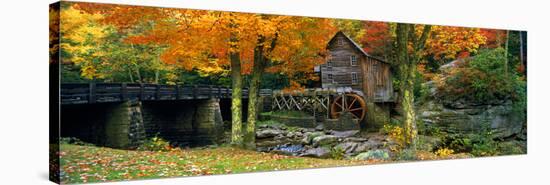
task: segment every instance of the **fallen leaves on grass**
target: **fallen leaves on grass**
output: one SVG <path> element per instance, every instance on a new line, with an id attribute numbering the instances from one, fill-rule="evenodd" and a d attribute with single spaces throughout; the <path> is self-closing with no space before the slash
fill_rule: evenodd
<path id="1" fill-rule="evenodd" d="M 90 146 L 82 146 L 65 144 L 61 146 L 60 160 L 61 162 L 61 179 L 63 183 L 101 182 L 122 180 L 188 176 L 250 172 L 312 168 L 344 166 L 376 163 L 376 161 L 338 160 L 297 157 L 252 151 L 229 147 L 225 147 L 201 149 L 174 149 L 166 152 L 148 151 L 132 151 Z"/>

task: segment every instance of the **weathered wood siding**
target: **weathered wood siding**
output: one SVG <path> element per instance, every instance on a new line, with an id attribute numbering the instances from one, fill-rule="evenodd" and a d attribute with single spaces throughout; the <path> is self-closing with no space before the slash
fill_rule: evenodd
<path id="1" fill-rule="evenodd" d="M 330 52 L 330 57 L 325 64 L 321 65 L 321 79 L 323 88 L 336 87 L 351 87 L 357 90 L 362 90 L 363 75 L 361 65 L 366 59 L 363 54 L 358 51 L 354 48 L 353 44 L 342 35 L 339 34 L 329 46 L 328 48 Z M 350 56 L 356 56 L 357 62 L 357 66 L 351 66 Z M 357 73 L 358 77 L 357 83 L 352 83 L 352 73 Z M 332 67 L 328 67 L 328 60 L 332 60 Z M 328 79 L 329 74 L 333 75 L 333 80 Z M 338 44 L 338 39 L 341 39 L 342 45 Z"/>
<path id="2" fill-rule="evenodd" d="M 362 66 L 363 70 L 366 75 L 363 76 L 363 87 L 365 95 L 368 100 L 376 102 L 385 102 L 392 101 L 393 89 L 392 82 L 392 78 L 389 64 L 381 62 L 375 59 L 369 57 L 366 61 Z"/>
<path id="3" fill-rule="evenodd" d="M 328 45 L 330 56 L 326 63 L 320 66 L 321 81 L 321 85 L 323 88 L 346 87 L 351 87 L 355 90 L 359 90 L 363 92 L 367 100 L 373 102 L 386 102 L 393 101 L 392 97 L 393 95 L 392 79 L 390 65 L 378 59 L 372 57 L 365 53 L 342 33 L 338 32 L 331 40 Z M 351 66 L 351 56 L 356 56 L 357 60 L 357 65 Z M 352 83 L 352 74 L 357 73 L 357 83 Z M 329 67 L 329 61 L 331 61 L 331 66 L 333 67 Z M 333 79 L 328 79 L 331 74 Z"/>

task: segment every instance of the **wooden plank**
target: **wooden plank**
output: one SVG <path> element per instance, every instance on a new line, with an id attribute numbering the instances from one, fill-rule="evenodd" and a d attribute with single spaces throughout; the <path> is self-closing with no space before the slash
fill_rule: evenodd
<path id="1" fill-rule="evenodd" d="M 138 84 L 140 85 L 139 98 L 139 100 L 143 101 L 145 98 L 145 94 L 144 90 L 145 92 L 145 87 L 143 83 Z"/>
<path id="2" fill-rule="evenodd" d="M 180 98 L 180 90 L 179 85 L 175 85 L 175 94 L 176 98 L 174 99 L 179 100 Z"/>
<path id="3" fill-rule="evenodd" d="M 121 100 L 123 101 L 127 101 L 128 99 L 128 94 L 127 83 L 122 83 L 121 86 Z"/>
<path id="4" fill-rule="evenodd" d="M 199 89 L 198 85 L 194 85 L 194 87 L 192 89 L 192 95 L 193 99 L 197 99 L 198 95 L 198 91 Z"/>
<path id="5" fill-rule="evenodd" d="M 89 97 L 88 102 L 91 103 L 95 103 L 96 101 L 96 86 L 95 82 L 91 82 L 90 84 L 89 82 L 89 95 L 88 95 Z"/>

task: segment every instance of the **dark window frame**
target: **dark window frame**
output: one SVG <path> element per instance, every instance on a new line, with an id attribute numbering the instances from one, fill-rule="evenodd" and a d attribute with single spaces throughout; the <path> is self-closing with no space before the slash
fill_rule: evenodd
<path id="1" fill-rule="evenodd" d="M 356 72 L 351 72 L 351 80 L 352 84 L 358 84 L 359 82 L 358 73 Z"/>
<path id="2" fill-rule="evenodd" d="M 357 66 L 358 64 L 358 60 L 356 55 L 350 55 L 350 65 L 353 66 Z"/>

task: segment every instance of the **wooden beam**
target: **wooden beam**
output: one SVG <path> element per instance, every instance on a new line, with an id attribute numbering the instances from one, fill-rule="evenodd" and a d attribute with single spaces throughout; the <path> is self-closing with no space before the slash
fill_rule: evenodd
<path id="1" fill-rule="evenodd" d="M 88 102 L 91 103 L 95 103 L 96 101 L 96 83 L 94 82 L 90 82 L 89 85 L 89 93 Z"/>
<path id="2" fill-rule="evenodd" d="M 121 99 L 122 101 L 126 101 L 128 100 L 128 96 L 127 83 L 121 83 L 121 90 L 120 88 L 121 94 Z"/>

